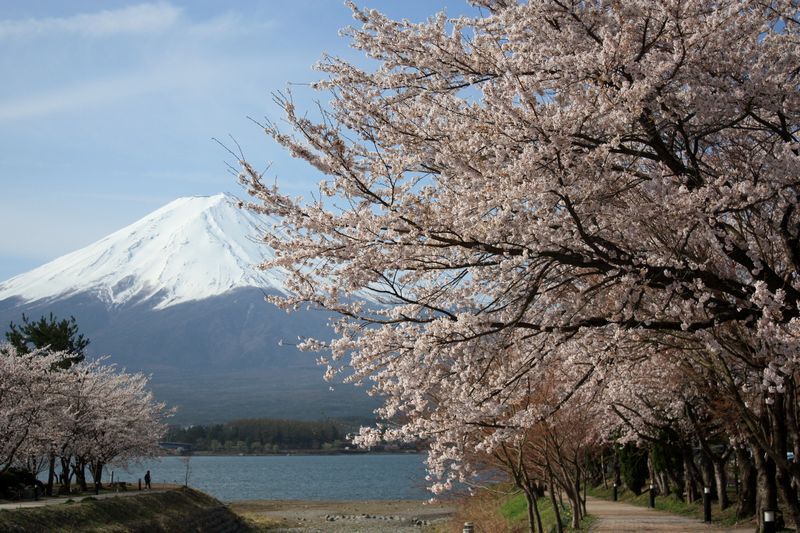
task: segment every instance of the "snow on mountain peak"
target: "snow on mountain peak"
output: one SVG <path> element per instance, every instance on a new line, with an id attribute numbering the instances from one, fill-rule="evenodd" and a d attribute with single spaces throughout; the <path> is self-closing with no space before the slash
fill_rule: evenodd
<path id="1" fill-rule="evenodd" d="M 270 248 L 258 241 L 273 222 L 236 207 L 237 199 L 231 195 L 223 193 L 212 196 L 179 198 L 130 225 L 86 247 L 58 258 L 40 267 L 0 283 L 0 300 L 16 297 L 28 302 L 38 300 L 59 299 L 80 293 L 91 292 L 110 306 L 133 301 L 153 300 L 155 309 L 162 309 L 183 302 L 202 299 L 222 294 L 239 287 L 257 287 L 282 291 L 284 276 L 280 273 L 259 271 L 257 265 L 272 255 Z"/>

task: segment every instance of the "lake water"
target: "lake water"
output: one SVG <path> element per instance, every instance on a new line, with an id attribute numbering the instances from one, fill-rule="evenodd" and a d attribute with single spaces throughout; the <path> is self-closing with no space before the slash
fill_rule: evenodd
<path id="1" fill-rule="evenodd" d="M 357 500 L 376 499 L 428 499 L 431 495 L 424 488 L 424 455 L 417 454 L 354 455 L 230 456 L 192 456 L 189 460 L 189 485 L 226 502 L 251 499 Z M 149 469 L 154 483 L 184 483 L 186 465 L 185 458 L 170 456 L 133 465 L 127 471 L 115 469 L 115 480 L 136 482 Z M 110 472 L 106 472 L 103 479 L 110 481 Z"/>

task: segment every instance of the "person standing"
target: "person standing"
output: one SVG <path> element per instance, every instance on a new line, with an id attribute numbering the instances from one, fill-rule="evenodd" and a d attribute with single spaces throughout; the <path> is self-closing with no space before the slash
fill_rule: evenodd
<path id="1" fill-rule="evenodd" d="M 149 490 L 151 489 L 151 475 L 149 470 L 147 470 L 145 475 L 144 478 L 145 484 L 145 488 Z"/>

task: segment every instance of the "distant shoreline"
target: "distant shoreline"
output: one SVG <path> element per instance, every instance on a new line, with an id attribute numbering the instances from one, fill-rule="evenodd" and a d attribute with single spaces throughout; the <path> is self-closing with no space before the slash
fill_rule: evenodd
<path id="1" fill-rule="evenodd" d="M 158 458 L 171 457 L 274 457 L 297 456 L 310 456 L 359 455 L 425 455 L 425 451 L 404 450 L 402 451 L 373 451 L 351 450 L 347 451 L 341 450 L 290 450 L 274 453 L 244 453 L 214 452 L 202 450 L 184 454 L 164 454 L 157 456 Z"/>

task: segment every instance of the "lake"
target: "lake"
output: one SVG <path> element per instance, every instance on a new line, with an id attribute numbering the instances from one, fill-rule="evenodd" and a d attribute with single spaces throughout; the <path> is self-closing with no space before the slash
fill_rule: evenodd
<path id="1" fill-rule="evenodd" d="M 358 454 L 352 455 L 231 456 L 192 456 L 189 460 L 189 485 L 226 502 L 253 499 L 353 500 L 426 499 L 432 495 L 425 490 L 424 454 Z M 136 482 L 149 468 L 153 483 L 184 483 L 186 467 L 185 457 L 169 456 L 132 465 L 127 470 L 115 469 L 115 480 Z M 105 481 L 109 481 L 111 466 L 104 476 Z"/>

